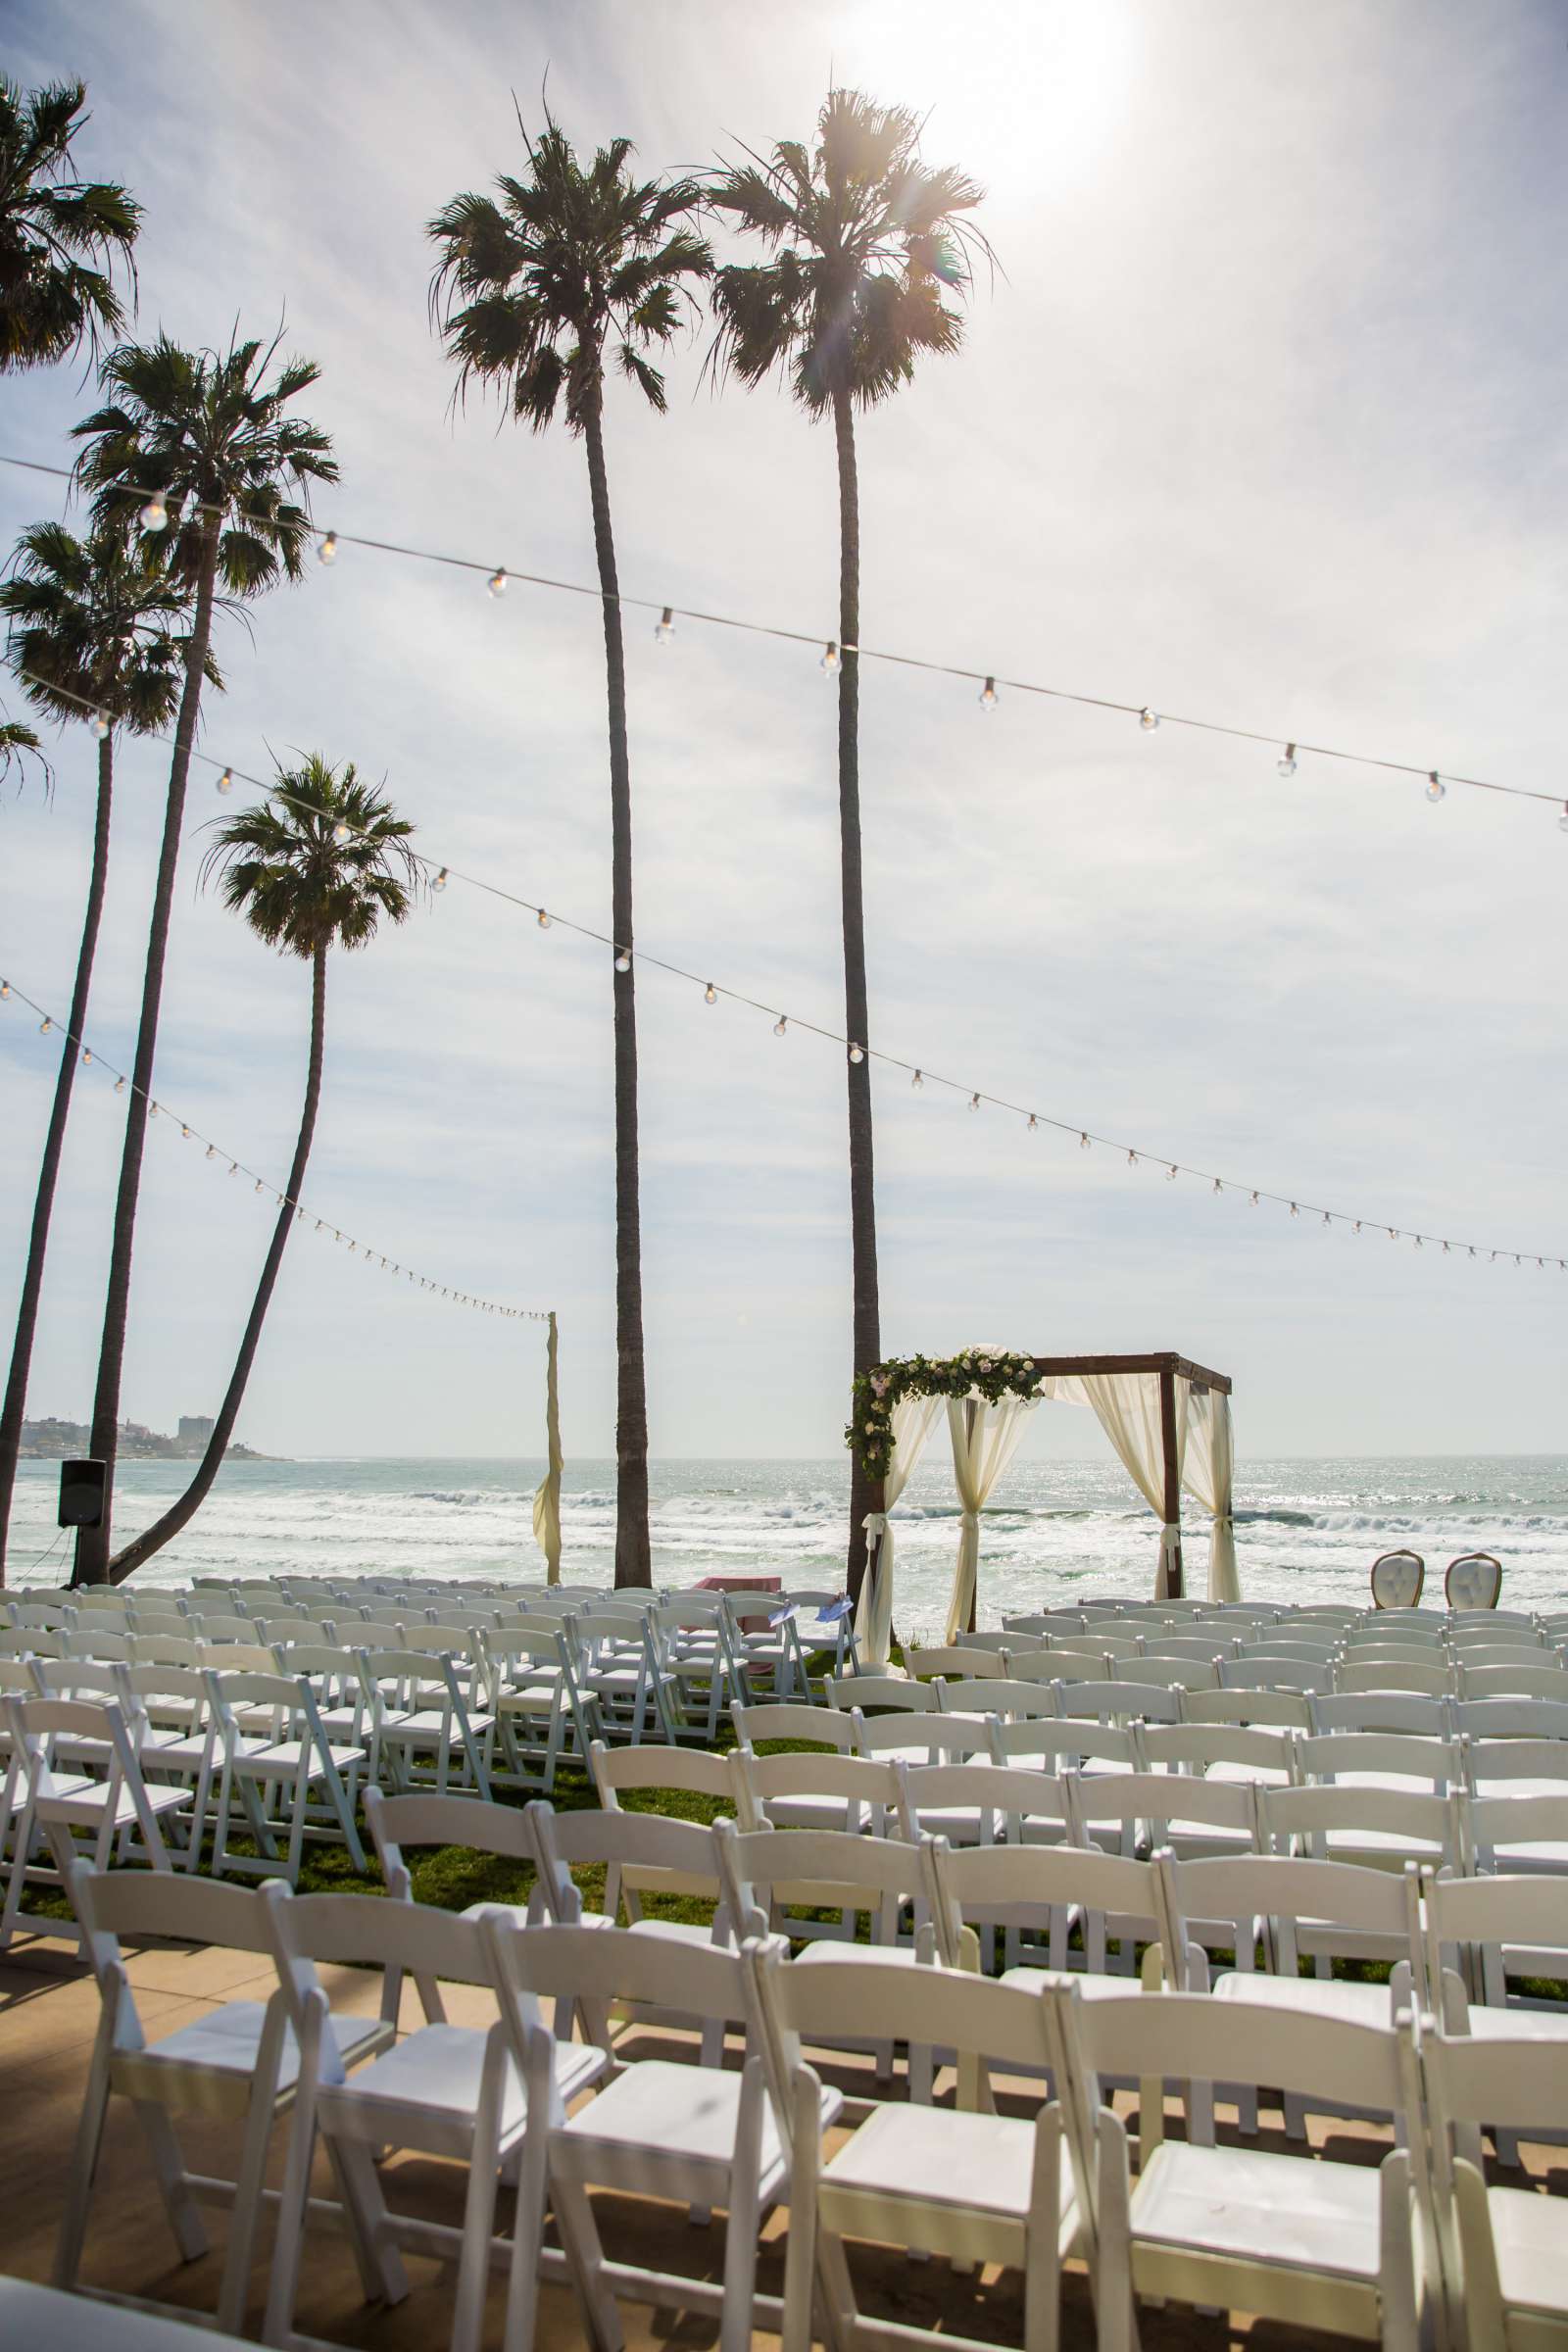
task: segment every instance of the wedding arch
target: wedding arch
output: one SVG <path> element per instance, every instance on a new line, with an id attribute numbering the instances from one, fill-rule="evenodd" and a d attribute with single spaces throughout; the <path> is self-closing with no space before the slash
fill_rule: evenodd
<path id="1" fill-rule="evenodd" d="M 858 1596 L 857 1635 L 866 1663 L 886 1661 L 892 1637 L 895 1504 L 921 1457 L 945 1400 L 960 1507 L 960 1535 L 945 1639 L 951 1642 L 976 1624 L 981 1511 L 1023 1435 L 1027 1417 L 1042 1400 L 1086 1405 L 1094 1411 L 1125 1469 L 1160 1522 L 1155 1597 L 1181 1597 L 1185 1590 L 1180 1501 L 1184 1486 L 1210 1515 L 1209 1598 L 1240 1598 L 1234 1541 L 1231 1379 L 1171 1351 L 1109 1355 L 1033 1356 L 975 1347 L 950 1358 L 892 1358 L 856 1377 L 847 1441 L 872 1481 L 865 1569 Z"/>

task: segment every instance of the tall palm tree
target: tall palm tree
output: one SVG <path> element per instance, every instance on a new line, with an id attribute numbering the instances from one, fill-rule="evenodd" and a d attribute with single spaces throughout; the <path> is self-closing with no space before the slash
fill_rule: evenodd
<path id="1" fill-rule="evenodd" d="M 702 195 L 693 179 L 639 181 L 627 172 L 631 142 L 615 138 L 585 167 L 549 115 L 537 142 L 524 135 L 526 172 L 497 176 L 495 196 L 458 194 L 428 225 L 440 257 L 432 278 L 432 308 L 457 369 L 460 400 L 473 380 L 501 388 L 514 416 L 541 432 L 562 409 L 566 428 L 585 445 L 605 634 L 610 741 L 616 1234 L 617 1463 L 616 1586 L 648 1586 L 651 1578 L 640 1234 L 630 784 L 622 628 L 603 432 L 606 354 L 658 413 L 666 408 L 663 377 L 645 355 L 675 336 L 693 286 L 711 272 L 710 248 L 687 223 Z"/>
<path id="2" fill-rule="evenodd" d="M 167 728 L 178 701 L 188 599 L 176 583 L 143 565 L 118 533 L 102 528 L 83 541 L 55 521 L 32 525 L 21 538 L 11 578 L 0 587 L 0 608 L 9 621 L 7 659 L 33 707 L 65 722 L 92 722 L 97 741 L 97 807 L 89 880 L 71 1005 L 40 1166 L 8 1379 L 0 1408 L 0 1584 L 4 1579 L 5 1554 L 31 1356 L 57 1182 L 87 1010 L 108 870 L 116 739 L 121 728 L 134 734 Z M 222 681 L 209 654 L 206 675 L 220 689 Z"/>
<path id="3" fill-rule="evenodd" d="M 0 372 L 24 369 L 67 358 L 85 341 L 95 354 L 100 334 L 120 334 L 124 324 L 123 309 L 111 275 L 117 260 L 126 265 L 134 287 L 133 248 L 142 219 L 142 208 L 117 183 L 80 180 L 72 175 L 71 144 L 90 119 L 84 112 L 85 86 L 79 81 L 56 83 L 24 95 L 19 83 L 0 75 Z"/>
<path id="4" fill-rule="evenodd" d="M 105 361 L 101 385 L 113 397 L 74 431 L 86 444 L 77 466 L 101 522 L 138 531 L 176 583 L 191 593 L 192 610 L 156 884 L 119 1183 L 90 1440 L 92 1453 L 109 1466 L 102 1525 L 81 1531 L 75 1573 L 82 1582 L 103 1582 L 111 1549 L 114 1469 L 137 1204 L 172 906 L 189 768 L 220 583 L 227 600 L 251 600 L 284 577 L 302 576 L 311 484 L 338 478 L 327 435 L 287 409 L 319 375 L 315 363 L 295 358 L 272 369 L 278 343 L 231 342 L 227 351 L 188 352 L 161 335 L 150 346 L 121 345 Z"/>
<path id="5" fill-rule="evenodd" d="M 853 1371 L 867 1372 L 881 1356 L 876 1236 L 858 760 L 859 526 L 855 414 L 885 401 L 912 377 L 917 357 L 957 349 L 963 321 L 945 296 L 968 291 L 975 252 L 990 253 L 984 236 L 961 218 L 983 199 L 979 185 L 954 169 L 931 169 L 920 162 L 918 119 L 905 109 L 881 107 L 858 92 L 834 90 L 819 114 L 814 148 L 791 140 L 720 172 L 708 192 L 712 208 L 761 243 L 771 257 L 764 264 L 725 266 L 715 276 L 712 304 L 719 324 L 712 362 L 753 388 L 778 370 L 812 421 L 831 417 L 836 443 L 840 518 L 838 746 L 853 1270 Z M 864 1572 L 870 1483 L 853 1455 L 848 1574 L 856 1594 Z"/>
<path id="6" fill-rule="evenodd" d="M 176 1535 L 193 1516 L 218 1476 L 238 1416 L 290 1231 L 296 1219 L 320 1097 L 324 1042 L 327 957 L 332 948 L 361 948 L 373 937 L 382 918 L 401 924 L 408 916 L 420 868 L 407 845 L 414 828 L 347 763 L 336 772 L 317 754 L 293 770 L 279 767 L 272 797 L 223 824 L 204 861 L 202 878 L 220 873 L 225 905 L 243 916 L 263 943 L 311 963 L 312 1010 L 307 1081 L 293 1163 L 234 1365 L 208 1445 L 190 1484 L 172 1506 L 110 1562 L 111 1580 L 120 1583 Z"/>

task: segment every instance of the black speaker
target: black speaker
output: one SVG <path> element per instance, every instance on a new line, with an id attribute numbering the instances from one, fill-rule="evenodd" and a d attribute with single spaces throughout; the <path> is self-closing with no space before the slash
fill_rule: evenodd
<path id="1" fill-rule="evenodd" d="M 102 1524 L 106 1482 L 106 1465 L 102 1459 L 66 1460 L 62 1464 L 57 1523 L 63 1528 L 96 1527 Z"/>

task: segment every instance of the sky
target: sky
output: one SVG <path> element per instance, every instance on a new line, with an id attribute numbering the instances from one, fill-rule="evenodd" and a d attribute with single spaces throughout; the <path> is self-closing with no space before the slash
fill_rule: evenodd
<path id="1" fill-rule="evenodd" d="M 313 14 L 160 0 L 12 0 L 3 67 L 25 84 L 80 74 L 93 111 L 78 159 L 143 201 L 138 329 L 201 346 L 276 328 L 323 371 L 302 407 L 333 436 L 343 475 L 316 515 L 350 531 L 583 583 L 595 576 L 581 445 L 451 405 L 452 374 L 427 320 L 428 218 L 517 161 L 542 94 L 581 147 L 623 132 L 656 173 L 808 135 L 830 79 L 919 110 L 926 157 L 974 173 L 1001 270 L 976 286 L 964 341 L 859 427 L 865 645 L 1549 792 L 1568 791 L 1562 721 L 1568 43 L 1556 5 L 1236 0 L 717 5 L 354 0 Z M 1233 1375 L 1239 1454 L 1562 1449 L 1567 1276 L 1450 1255 L 1247 1204 L 1250 1186 L 1506 1250 L 1568 1253 L 1560 1009 L 1568 849 L 1551 807 L 1309 759 L 1285 782 L 1274 750 L 1012 693 L 982 714 L 972 683 L 866 662 L 860 689 L 871 1042 L 890 1054 L 1151 1152 L 1145 1165 L 881 1070 L 874 1080 L 884 1348 L 939 1354 L 977 1341 L 1045 1352 L 1173 1348 Z M 331 970 L 325 1093 L 305 1195 L 313 1212 L 442 1284 L 559 1314 L 567 1457 L 609 1452 L 613 1413 L 611 1016 L 606 952 L 461 884 Z M 592 601 L 349 548 L 220 630 L 228 693 L 207 698 L 202 748 L 251 774 L 307 750 L 381 777 L 427 855 L 588 924 L 609 924 L 609 806 L 600 618 Z M 638 984 L 647 1359 L 655 1454 L 825 1456 L 840 1449 L 851 1357 L 843 1050 L 650 970 Z M 663 649 L 641 612 L 627 618 L 638 945 L 691 972 L 842 1032 L 834 692 L 811 650 L 685 621 Z M 177 1135 L 180 1117 L 282 1182 L 304 1084 L 309 974 L 262 947 L 198 882 L 213 768 L 194 771 L 172 946 L 138 1241 L 122 1409 L 156 1427 L 216 1407 L 271 1226 L 269 1205 Z M 831 438 L 777 390 L 711 390 L 702 327 L 670 355 L 665 417 L 612 387 L 606 434 L 622 584 L 631 595 L 835 635 L 838 506 Z M 276 1453 L 538 1453 L 541 1327 L 458 1310 L 302 1226 L 294 1235 L 239 1429 Z M 59 738 L 52 799 L 29 782 L 0 805 L 0 969 L 42 1004 L 67 1007 L 90 840 L 95 745 L 79 725 Z M 96 1359 L 122 1103 L 87 1070 L 69 1133 L 29 1409 L 84 1417 Z M 168 754 L 148 743 L 121 750 L 110 892 L 88 1036 L 128 1067 Z M 14 1002 L 0 1009 L 0 1331 L 15 1296 L 57 1051 Z M 4 383 L 0 451 L 64 464 L 93 388 L 73 364 Z M 63 503 L 63 485 L 0 467 L 0 545 Z M 1086 1415 L 1039 1414 L 1032 1451 L 1093 1451 Z M 1167 1157 L 1220 1172 L 1227 1189 L 1162 1178 Z"/>

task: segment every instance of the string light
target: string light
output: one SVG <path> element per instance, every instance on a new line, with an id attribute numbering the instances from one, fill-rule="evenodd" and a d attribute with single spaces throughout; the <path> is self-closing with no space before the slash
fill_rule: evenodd
<path id="1" fill-rule="evenodd" d="M 1222 1181 L 1217 1176 L 1213 1181 L 1212 1191 L 1216 1195 L 1222 1194 L 1223 1188 Z"/>
<path id="2" fill-rule="evenodd" d="M 232 768 L 225 765 L 216 784 L 216 789 L 219 794 L 226 796 L 232 793 L 234 786 L 234 778 Z"/>
<path id="3" fill-rule="evenodd" d="M 430 884 L 433 893 L 440 893 L 446 890 L 448 882 L 448 870 L 447 866 L 442 866 Z"/>
<path id="4" fill-rule="evenodd" d="M 661 616 L 655 626 L 654 635 L 656 644 L 662 646 L 667 645 L 672 639 L 675 632 L 673 610 L 667 606 L 662 609 Z"/>
<path id="5" fill-rule="evenodd" d="M 605 599 L 600 585 L 527 572 L 510 573 L 473 559 L 365 535 L 311 526 L 318 544 L 361 548 L 373 553 L 486 575 L 493 594 L 502 594 L 510 576 L 546 591 L 576 597 L 602 607 Z M 1280 743 L 1279 730 L 1261 730 L 1187 714 L 1155 711 L 1115 697 L 1091 694 L 1019 677 L 1000 680 L 1008 690 L 1101 710 L 1135 715 L 1147 730 L 1164 723 L 1267 747 Z M 815 633 L 721 612 L 668 607 L 656 599 L 621 593 L 614 600 L 623 610 L 668 615 L 671 628 L 678 617 L 795 645 L 821 644 Z M 1291 751 L 1396 774 L 1429 777 L 1432 771 L 1416 762 L 1361 753 L 1331 745 L 1294 742 Z M 960 664 L 856 645 L 857 658 L 940 676 L 980 681 L 983 674 Z M 1447 776 L 1446 783 L 1559 805 L 1559 794 L 1479 777 Z M 72 480 L 71 468 L 0 452 L 0 465 L 65 481 Z M 220 512 L 217 508 L 193 500 L 187 509 L 191 518 Z M 141 486 L 123 477 L 120 486 L 139 493 Z M 263 527 L 262 518 L 251 518 L 254 526 Z"/>
<path id="6" fill-rule="evenodd" d="M 712 983 L 709 981 L 704 990 L 704 1003 L 712 1006 L 717 1001 L 717 993 Z"/>
<path id="7" fill-rule="evenodd" d="M 493 598 L 500 598 L 506 591 L 508 584 L 508 574 L 505 567 L 498 567 L 489 577 L 487 584 L 489 594 Z"/>
<path id="8" fill-rule="evenodd" d="M 1428 802 L 1434 805 L 1441 803 L 1446 797 L 1446 787 L 1437 771 L 1433 770 L 1429 772 L 1425 795 Z"/>
<path id="9" fill-rule="evenodd" d="M 836 642 L 830 641 L 825 645 L 820 661 L 820 666 L 825 673 L 832 674 L 839 670 L 841 663 L 840 651 Z"/>
<path id="10" fill-rule="evenodd" d="M 90 1048 L 87 1048 L 82 1051 L 81 1059 L 83 1066 L 91 1065 L 93 1059 L 93 1055 Z"/>
<path id="11" fill-rule="evenodd" d="M 1565 801 L 1562 811 L 1558 819 L 1558 829 L 1568 834 L 1568 801 Z"/>
<path id="12" fill-rule="evenodd" d="M 787 1017 L 781 1014 L 773 1028 L 773 1034 L 780 1039 L 787 1035 Z"/>
<path id="13" fill-rule="evenodd" d="M 624 973 L 629 972 L 632 967 L 632 958 L 630 954 L 622 948 L 614 956 L 614 967 L 617 972 Z"/>
<path id="14" fill-rule="evenodd" d="M 332 838 L 335 844 L 340 846 L 347 843 L 351 835 L 351 828 L 347 822 L 340 819 L 334 825 L 332 829 Z"/>
<path id="15" fill-rule="evenodd" d="M 95 738 L 101 741 L 108 737 L 111 731 L 112 722 L 106 712 L 100 710 L 95 712 L 91 721 L 91 730 Z"/>
<path id="16" fill-rule="evenodd" d="M 1289 1212 L 1292 1218 L 1298 1218 L 1299 1214 L 1298 1204 L 1293 1200 L 1289 1205 Z"/>
<path id="17" fill-rule="evenodd" d="M 1251 1190 L 1250 1198 L 1250 1205 L 1254 1208 L 1258 1207 L 1260 1203 L 1260 1196 L 1258 1190 Z"/>
<path id="18" fill-rule="evenodd" d="M 987 675 L 977 700 L 982 710 L 989 712 L 996 709 L 999 698 L 996 690 L 995 677 Z"/>
<path id="19" fill-rule="evenodd" d="M 722 994 L 746 1008 L 760 1011 L 767 1009 L 739 991 L 726 988 L 721 990 L 715 982 L 698 983 L 696 975 L 665 959 L 644 955 L 642 960 L 652 968 L 683 980 L 703 985 L 705 990 L 713 989 L 715 995 Z M 549 928 L 554 918 L 542 907 L 537 907 L 501 885 L 475 876 L 459 874 L 455 878 L 503 901 L 534 913 L 541 928 Z M 558 918 L 565 922 L 567 929 L 582 938 L 602 944 L 610 944 L 605 935 L 588 925 L 575 922 L 568 918 Z M 996 1107 L 1024 1116 L 1035 1115 L 1024 1112 L 1022 1106 L 1002 1098 L 990 1097 L 975 1090 L 979 1101 L 993 1102 Z M 1082 1138 L 1088 1131 L 1051 1114 L 1043 1114 L 1045 1123 L 1064 1133 L 1076 1133 Z M 834 1032 L 816 1023 L 797 1021 L 797 1025 L 828 1042 L 844 1043 Z M 259 786 L 286 806 L 292 805 L 291 796 L 275 782 Z M 867 1049 L 858 1043 L 851 1043 L 847 1049 L 852 1062 L 860 1063 L 866 1058 Z M 897 1056 L 877 1050 L 876 1058 L 895 1068 L 910 1069 Z M 937 1076 L 932 1082 L 968 1094 L 971 1090 L 955 1079 Z M 917 1091 L 924 1086 L 926 1072 L 922 1066 L 910 1070 L 910 1086 Z M 1200 1181 L 1213 1182 L 1213 1171 L 1195 1168 L 1185 1171 Z M 1126 1147 L 1128 1166 L 1138 1166 L 1141 1154 L 1138 1148 Z M 1254 1188 L 1250 1195 L 1250 1205 L 1256 1206 L 1263 1197 L 1260 1190 Z M 1090 1137 L 1091 1142 L 1098 1140 L 1113 1149 L 1122 1149 L 1113 1139 Z M 1568 1269 L 1568 1260 L 1554 1255 L 1547 1262 Z M 1270 1193 L 1269 1200 L 1289 1206 L 1283 1196 Z M 1394 1239 L 1399 1238 L 1399 1228 L 1386 1228 Z M 1484 788 L 1512 791 L 1516 788 L 1488 786 Z M 123 1079 L 117 1083 L 116 1091 L 122 1091 Z M 205 759 L 211 756 L 197 752 L 194 756 Z M 1544 798 L 1548 796 L 1532 794 L 1523 797 Z M 1159 1154 L 1148 1153 L 1142 1155 L 1156 1159 Z M 1564 804 L 1564 814 L 1568 817 L 1568 804 Z M 429 865 L 429 859 L 419 859 L 422 864 Z M 1180 1171 L 1180 1163 L 1169 1163 Z M 259 782 L 254 778 L 246 778 L 253 783 Z"/>
<path id="20" fill-rule="evenodd" d="M 971 1112 L 978 1112 L 981 1106 L 981 1096 L 977 1093 L 973 1093 L 970 1098 L 968 1107 Z"/>
<path id="21" fill-rule="evenodd" d="M 1079 1139 L 1080 1149 L 1087 1152 L 1092 1149 L 1091 1139 L 1087 1131 L 1081 1131 Z"/>
<path id="22" fill-rule="evenodd" d="M 164 494 L 156 489 L 146 503 L 141 507 L 138 519 L 143 528 L 150 532 L 159 533 L 168 527 L 170 517 Z"/>
<path id="23" fill-rule="evenodd" d="M 1277 762 L 1277 772 L 1282 779 L 1289 779 L 1297 773 L 1297 745 L 1293 742 L 1288 743 L 1282 756 Z"/>
<path id="24" fill-rule="evenodd" d="M 320 540 L 318 552 L 319 562 L 324 565 L 330 565 L 335 562 L 338 550 L 337 533 L 329 529 Z"/>
<path id="25" fill-rule="evenodd" d="M 1027 1132 L 1034 1133 L 1038 1128 L 1038 1119 L 1036 1114 L 1030 1112 L 1027 1122 Z"/>
<path id="26" fill-rule="evenodd" d="M 226 1171 L 231 1178 L 243 1173 L 251 1178 L 256 1195 L 270 1194 L 277 1206 L 293 1211 L 296 1221 L 303 1221 L 308 1213 L 303 1203 L 293 1200 L 264 1176 L 231 1157 Z M 476 1298 L 468 1295 L 443 1292 L 457 1302 L 508 1319 L 549 1321 L 548 1310 L 533 1309 Z M 8 980 L 0 980 L 0 999 L 16 1001 L 40 1016 L 40 1031 L 52 1032 L 56 1025 L 55 1017 Z M 203 1143 L 205 1162 L 220 1156 L 220 1147 L 184 1120 L 179 1122 L 180 1139 Z M 341 1229 L 333 1229 L 335 1241 L 347 1242 L 350 1251 L 362 1251 L 368 1264 L 373 1251 Z M 123 1094 L 131 1083 L 124 1072 L 114 1072 L 113 1093 Z M 407 1279 L 419 1281 L 420 1287 L 433 1291 L 441 1286 L 409 1270 Z M 83 1046 L 81 1060 L 90 1065 L 95 1059 L 92 1048 Z M 149 1116 L 156 1117 L 162 1105 L 148 1097 Z M 314 1225 L 318 1233 L 324 1230 L 324 1220 L 317 1217 Z M 98 1057 L 98 1066 L 112 1072 L 114 1067 Z M 397 1275 L 405 1270 L 396 1264 L 390 1270 Z M 378 1262 L 384 1270 L 388 1263 L 383 1255 Z"/>
<path id="27" fill-rule="evenodd" d="M 39 1024 L 39 1034 L 46 1035 L 52 1031 L 53 1025 L 52 1019 L 46 1016 Z"/>
<path id="28" fill-rule="evenodd" d="M 1167 1181 L 1176 1182 L 1179 1172 L 1177 1163 L 1171 1163 L 1167 1168 L 1166 1173 Z"/>
<path id="29" fill-rule="evenodd" d="M 191 1130 L 188 1125 L 182 1124 L 180 1130 L 182 1140 L 190 1140 Z"/>

